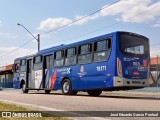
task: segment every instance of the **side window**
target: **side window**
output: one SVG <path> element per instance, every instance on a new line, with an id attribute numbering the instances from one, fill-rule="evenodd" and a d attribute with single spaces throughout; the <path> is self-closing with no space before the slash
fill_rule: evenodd
<path id="1" fill-rule="evenodd" d="M 25 60 L 21 60 L 20 65 L 20 70 L 21 72 L 25 72 L 26 70 L 26 60 L 24 59 Z"/>
<path id="2" fill-rule="evenodd" d="M 45 69 L 49 69 L 52 68 L 52 55 L 49 55 L 45 56 L 44 64 L 45 68 Z"/>
<path id="3" fill-rule="evenodd" d="M 14 72 L 17 73 L 19 72 L 19 63 L 15 63 L 14 66 Z"/>
<path id="4" fill-rule="evenodd" d="M 36 70 L 41 70 L 42 68 L 42 56 L 36 56 L 35 58 L 34 56 L 33 65 L 33 69 Z"/>
<path id="5" fill-rule="evenodd" d="M 65 52 L 65 66 L 75 65 L 76 63 L 76 59 L 77 57 L 76 56 L 77 52 L 76 47 L 74 47 L 72 48 L 66 49 Z"/>
<path id="6" fill-rule="evenodd" d="M 82 64 L 91 63 L 92 61 L 92 44 L 90 43 L 88 44 L 82 45 L 78 47 L 78 64 Z"/>
<path id="7" fill-rule="evenodd" d="M 59 67 L 63 66 L 64 62 L 64 51 L 62 50 L 60 51 L 58 51 L 54 53 L 54 67 Z"/>
<path id="8" fill-rule="evenodd" d="M 111 39 L 109 38 L 110 39 L 106 39 L 98 41 L 94 43 L 94 61 L 96 62 L 107 61 L 109 58 L 111 51 Z"/>

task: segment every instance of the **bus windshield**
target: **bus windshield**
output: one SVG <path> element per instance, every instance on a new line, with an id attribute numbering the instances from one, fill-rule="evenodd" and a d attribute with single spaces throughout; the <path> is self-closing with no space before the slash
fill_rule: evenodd
<path id="1" fill-rule="evenodd" d="M 125 33 L 121 33 L 120 38 L 120 48 L 122 52 L 127 54 L 141 56 L 148 56 L 149 54 L 149 42 L 148 38 L 138 35 L 134 34 Z"/>

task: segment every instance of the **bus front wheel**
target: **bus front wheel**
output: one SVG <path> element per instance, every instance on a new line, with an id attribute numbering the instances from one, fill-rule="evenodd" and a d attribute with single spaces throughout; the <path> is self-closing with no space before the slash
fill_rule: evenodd
<path id="1" fill-rule="evenodd" d="M 102 90 L 90 90 L 86 92 L 91 96 L 99 96 L 102 92 Z"/>
<path id="2" fill-rule="evenodd" d="M 62 91 L 63 95 L 76 95 L 78 91 L 76 91 L 72 90 L 72 85 L 70 80 L 69 79 L 65 79 L 62 84 Z"/>
<path id="3" fill-rule="evenodd" d="M 26 89 L 26 85 L 24 83 L 22 87 L 22 92 L 25 93 L 29 93 L 27 92 L 30 90 Z"/>

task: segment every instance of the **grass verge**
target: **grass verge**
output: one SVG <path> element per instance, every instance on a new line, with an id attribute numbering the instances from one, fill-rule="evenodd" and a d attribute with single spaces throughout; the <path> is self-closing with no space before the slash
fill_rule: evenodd
<path id="1" fill-rule="evenodd" d="M 20 112 L 20 111 L 24 112 L 25 111 L 35 111 L 24 107 L 23 107 L 12 104 L 11 104 L 0 102 L 0 110 L 1 112 L 6 111 L 16 111 Z M 31 118 L 19 118 L 21 117 L 17 118 L 19 117 L 13 118 L 7 118 L 9 117 L 3 118 L 1 116 L 0 120 L 72 120 L 64 117 L 58 117 L 54 116 L 56 117 L 45 117 Z M 44 114 L 46 114 L 45 112 Z"/>

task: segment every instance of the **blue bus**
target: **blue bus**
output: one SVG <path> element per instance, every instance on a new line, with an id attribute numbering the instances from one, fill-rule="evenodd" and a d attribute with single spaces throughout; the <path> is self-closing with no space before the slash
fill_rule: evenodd
<path id="1" fill-rule="evenodd" d="M 129 32 L 122 32 L 118 31 L 112 33 L 103 35 L 71 44 L 67 45 L 62 45 L 42 50 L 33 55 L 22 57 L 15 59 L 13 69 L 14 73 L 14 77 L 13 82 L 15 88 L 22 88 L 23 93 L 28 93 L 29 90 L 45 90 L 45 93 L 50 93 L 51 90 L 62 90 L 63 95 L 76 95 L 78 91 L 86 91 L 89 95 L 94 96 L 101 95 L 102 91 L 125 90 L 133 89 L 138 88 L 142 88 L 148 86 L 149 74 L 150 59 L 149 40 L 147 37 L 137 34 Z"/>

